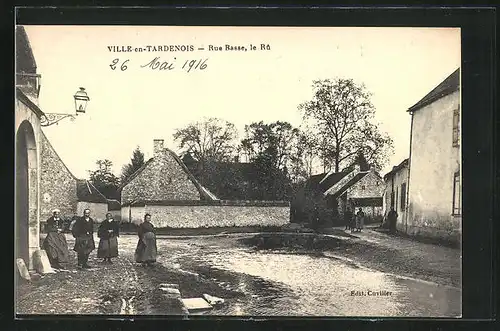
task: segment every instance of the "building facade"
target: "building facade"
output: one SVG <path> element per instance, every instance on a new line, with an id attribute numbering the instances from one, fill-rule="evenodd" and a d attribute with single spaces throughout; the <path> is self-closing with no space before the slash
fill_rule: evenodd
<path id="1" fill-rule="evenodd" d="M 460 91 L 460 69 L 457 69 L 426 96 L 408 110 L 411 115 L 411 140 L 410 145 L 408 202 L 407 229 L 408 233 L 414 235 L 420 235 L 459 242 L 461 234 L 461 134 L 460 126 L 461 122 Z"/>
<path id="2" fill-rule="evenodd" d="M 340 172 L 331 172 L 311 176 L 298 191 L 292 200 L 291 211 L 291 221 L 299 223 L 309 223 L 318 222 L 323 226 L 344 224 L 343 215 L 348 205 L 357 209 L 361 208 L 367 216 L 369 221 L 376 221 L 381 220 L 383 204 L 382 199 L 384 192 L 384 184 L 383 180 L 374 168 L 367 165 L 361 165 L 356 163 Z"/>
<path id="3" fill-rule="evenodd" d="M 408 191 L 409 169 L 408 165 L 410 159 L 406 159 L 396 166 L 394 166 L 392 170 L 384 176 L 385 185 L 384 204 L 384 216 L 393 208 L 397 212 L 398 216 L 396 226 L 399 231 L 407 232 L 407 215 Z"/>
<path id="4" fill-rule="evenodd" d="M 38 106 L 38 99 L 40 83 L 35 60 L 26 32 L 22 26 L 16 26 L 16 77 L 15 124 L 15 245 L 15 258 L 22 258 L 27 266 L 32 270 L 33 266 L 32 256 L 34 252 L 39 249 L 40 191 L 40 171 L 41 119 L 44 114 Z"/>

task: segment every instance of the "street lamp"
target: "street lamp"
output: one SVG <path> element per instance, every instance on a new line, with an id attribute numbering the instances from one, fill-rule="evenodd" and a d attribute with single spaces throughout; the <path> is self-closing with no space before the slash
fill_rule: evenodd
<path id="1" fill-rule="evenodd" d="M 80 87 L 78 91 L 74 94 L 75 106 L 75 115 L 71 114 L 49 113 L 45 113 L 41 118 L 41 126 L 46 127 L 51 125 L 56 124 L 60 121 L 65 118 L 71 118 L 73 121 L 79 113 L 85 113 L 86 108 L 87 104 L 90 99 L 87 94 L 84 87 Z"/>

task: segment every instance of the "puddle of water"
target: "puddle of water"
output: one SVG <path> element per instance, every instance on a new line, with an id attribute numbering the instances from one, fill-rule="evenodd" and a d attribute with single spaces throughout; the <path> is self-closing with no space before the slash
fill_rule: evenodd
<path id="1" fill-rule="evenodd" d="M 324 256 L 272 251 L 258 251 L 243 247 L 232 247 L 226 243 L 217 246 L 211 241 L 203 245 L 204 239 L 195 239 L 197 245 L 190 245 L 179 240 L 158 240 L 158 249 L 167 252 L 163 262 L 170 264 L 180 264 L 183 269 L 204 273 L 188 267 L 202 266 L 213 271 L 205 274 L 207 279 L 215 279 L 221 288 L 244 292 L 246 297 L 227 300 L 226 306 L 208 313 L 218 315 L 257 315 L 276 316 L 280 315 L 311 316 L 414 316 L 422 317 L 455 316 L 460 314 L 461 291 L 412 280 L 402 279 L 380 272 L 358 267 L 346 260 Z M 232 275 L 225 278 L 224 273 Z M 381 295 L 372 295 L 377 291 Z"/>

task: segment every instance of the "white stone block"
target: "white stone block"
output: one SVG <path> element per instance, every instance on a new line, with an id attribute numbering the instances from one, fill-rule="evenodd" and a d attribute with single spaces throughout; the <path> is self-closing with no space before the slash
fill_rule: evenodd
<path id="1" fill-rule="evenodd" d="M 213 296 L 207 294 L 203 294 L 204 299 L 210 304 L 214 306 L 220 305 L 224 304 L 224 299 Z"/>
<path id="2" fill-rule="evenodd" d="M 40 274 L 55 273 L 50 264 L 48 257 L 44 249 L 38 249 L 40 250 L 36 250 L 33 254 L 33 262 L 35 270 Z"/>
<path id="3" fill-rule="evenodd" d="M 170 288 L 161 287 L 160 289 L 163 293 L 168 295 L 171 296 L 175 296 L 180 297 L 181 294 L 179 290 L 178 289 Z"/>
<path id="4" fill-rule="evenodd" d="M 168 288 L 179 289 L 179 285 L 178 284 L 168 283 L 162 283 L 158 286 Z"/>
<path id="5" fill-rule="evenodd" d="M 185 306 L 188 310 L 188 311 L 205 310 L 211 309 L 213 308 L 205 299 L 201 298 L 184 298 L 186 299 L 182 299 L 182 301 Z"/>
<path id="6" fill-rule="evenodd" d="M 17 266 L 20 276 L 24 279 L 30 281 L 31 279 L 28 268 L 27 268 L 25 263 L 23 259 L 22 258 L 18 258 L 16 261 Z"/>

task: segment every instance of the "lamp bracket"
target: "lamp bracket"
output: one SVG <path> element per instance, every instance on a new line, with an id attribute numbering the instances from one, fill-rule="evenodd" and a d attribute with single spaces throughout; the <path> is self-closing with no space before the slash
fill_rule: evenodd
<path id="1" fill-rule="evenodd" d="M 50 125 L 56 124 L 60 121 L 66 118 L 70 118 L 71 120 L 75 120 L 75 115 L 69 114 L 49 113 L 45 113 L 45 114 L 41 116 L 40 121 L 42 127 L 52 126 Z"/>

